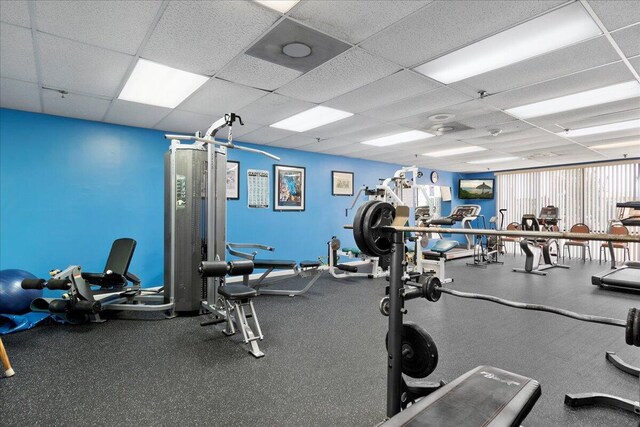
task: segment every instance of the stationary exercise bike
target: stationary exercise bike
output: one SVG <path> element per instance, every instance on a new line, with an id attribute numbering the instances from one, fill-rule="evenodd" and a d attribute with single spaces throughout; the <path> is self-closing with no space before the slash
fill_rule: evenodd
<path id="1" fill-rule="evenodd" d="M 504 254 L 504 246 L 500 236 L 490 236 L 476 235 L 475 238 L 473 258 L 473 262 L 466 265 L 471 266 L 485 268 L 489 264 L 503 264 L 503 262 L 499 261 L 499 256 Z M 498 220 L 496 216 L 491 217 L 489 221 L 490 225 L 489 229 L 496 230 L 502 230 L 504 225 L 504 221 L 506 209 L 500 209 L 499 212 L 501 217 L 500 222 L 500 226 L 498 229 L 496 226 Z M 483 223 L 483 228 L 487 229 L 484 215 L 480 215 L 479 218 L 481 218 Z"/>
<path id="2" fill-rule="evenodd" d="M 559 252 L 559 247 L 557 239 L 531 239 L 523 238 L 520 242 L 520 246 L 526 257 L 524 268 L 514 268 L 513 271 L 517 272 L 541 275 L 547 275 L 544 271 L 553 268 L 563 268 L 568 270 L 569 266 L 558 264 L 557 260 Z M 539 216 L 546 230 L 550 230 L 557 225 L 558 219 L 558 208 L 553 206 L 543 207 Z M 541 231 L 540 222 L 533 214 L 526 214 L 522 216 L 521 227 L 522 231 L 532 231 L 536 232 Z"/>

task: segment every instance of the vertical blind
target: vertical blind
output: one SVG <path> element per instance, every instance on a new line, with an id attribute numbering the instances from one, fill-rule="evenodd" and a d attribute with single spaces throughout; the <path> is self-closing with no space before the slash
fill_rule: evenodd
<path id="1" fill-rule="evenodd" d="M 640 200 L 640 162 L 599 165 L 588 165 L 563 169 L 536 170 L 497 174 L 497 209 L 507 209 L 507 222 L 520 222 L 524 213 L 537 215 L 544 206 L 553 205 L 559 208 L 560 222 L 559 229 L 568 231 L 574 224 L 584 223 L 594 232 L 607 232 L 610 220 L 617 218 L 616 203 L 635 200 Z M 640 249 L 637 244 L 629 244 L 631 260 L 640 260 Z M 598 259 L 602 242 L 591 241 L 589 245 L 594 258 Z M 580 256 L 580 248 L 570 248 L 572 256 Z M 621 250 L 616 250 L 616 259 L 623 260 L 623 254 Z M 630 226 L 629 232 L 637 235 L 640 230 Z"/>

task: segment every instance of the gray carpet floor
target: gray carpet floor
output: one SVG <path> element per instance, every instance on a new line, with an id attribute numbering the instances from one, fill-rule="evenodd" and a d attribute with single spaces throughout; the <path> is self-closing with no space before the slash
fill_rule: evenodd
<path id="1" fill-rule="evenodd" d="M 293 298 L 266 296 L 256 299 L 256 308 L 266 338 L 260 344 L 267 356 L 258 360 L 249 355 L 237 336 L 230 339 L 219 332 L 223 325 L 200 327 L 201 317 L 135 319 L 134 314 L 120 315 L 104 323 L 75 326 L 49 325 L 2 337 L 17 374 L 11 378 L 0 378 L 0 426 L 158 425 L 283 426 L 373 426 L 382 421 L 385 414 L 385 339 L 387 318 L 380 315 L 377 304 L 384 294 L 385 280 L 334 280 L 326 273 L 306 295 Z M 481 364 L 492 365 L 537 379 L 542 385 L 542 396 L 523 425 L 528 426 L 638 426 L 639 417 L 616 409 L 600 407 L 573 409 L 563 406 L 564 393 L 598 391 L 638 400 L 639 380 L 616 369 L 605 361 L 605 350 L 615 351 L 627 362 L 640 366 L 640 352 L 624 343 L 624 329 L 584 323 L 546 313 L 522 311 L 482 301 L 471 301 L 444 295 L 437 304 L 418 299 L 409 302 L 407 319 L 422 324 L 437 341 L 441 361 L 430 379 L 452 379 Z M 571 270 L 554 269 L 545 277 L 513 273 L 511 267 L 520 267 L 524 259 L 507 255 L 506 264 L 480 269 L 465 266 L 466 259 L 450 262 L 447 267 L 456 289 L 494 294 L 504 298 L 549 304 L 577 311 L 626 319 L 627 308 L 640 305 L 640 295 L 602 290 L 590 284 L 590 274 L 607 269 L 607 265 L 571 260 Z"/>

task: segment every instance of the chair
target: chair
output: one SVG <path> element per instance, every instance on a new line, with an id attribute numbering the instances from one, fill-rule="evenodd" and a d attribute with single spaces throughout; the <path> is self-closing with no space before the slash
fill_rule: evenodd
<path id="1" fill-rule="evenodd" d="M 91 284 L 100 286 L 103 289 L 115 289 L 127 286 L 129 280 L 135 285 L 140 286 L 140 279 L 136 276 L 128 271 L 136 246 L 136 240 L 129 238 L 121 238 L 114 241 L 105 266 L 103 273 L 95 273 L 83 272 L 81 277 Z"/>
<path id="2" fill-rule="evenodd" d="M 588 250 L 590 260 L 592 260 L 592 256 L 590 248 L 588 241 L 578 240 L 567 240 L 563 246 L 563 258 L 564 260 L 565 248 L 570 260 L 571 258 L 571 254 L 570 247 L 578 247 L 582 248 L 582 260 L 586 262 L 586 253 Z M 581 233 L 588 234 L 591 232 L 589 227 L 583 223 L 578 223 L 573 225 L 569 231 L 571 233 Z"/>
<path id="3" fill-rule="evenodd" d="M 511 242 L 515 244 L 513 246 L 514 250 L 513 252 L 515 257 L 516 253 L 516 248 L 519 246 L 518 243 L 520 240 L 520 238 L 516 237 L 503 236 L 501 239 L 503 243 L 506 242 Z M 516 231 L 521 229 L 521 225 L 517 222 L 513 222 L 509 224 L 508 224 L 506 228 L 507 231 Z"/>
<path id="4" fill-rule="evenodd" d="M 628 258 L 630 261 L 630 250 L 627 242 L 611 242 L 614 249 L 623 249 L 623 264 Z M 609 234 L 624 235 L 629 235 L 629 231 L 627 227 L 621 224 L 613 224 L 610 228 Z M 609 248 L 608 243 L 602 243 L 600 247 L 599 262 L 603 261 L 602 260 L 602 254 L 604 250 L 604 257 L 605 263 L 607 260 L 607 252 Z"/>

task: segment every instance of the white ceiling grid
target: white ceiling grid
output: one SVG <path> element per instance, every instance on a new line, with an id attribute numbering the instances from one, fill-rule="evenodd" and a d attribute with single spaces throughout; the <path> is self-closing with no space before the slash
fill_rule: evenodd
<path id="1" fill-rule="evenodd" d="M 507 163 L 509 168 L 539 166 L 616 158 L 639 151 L 633 147 L 591 151 L 590 146 L 640 139 L 638 130 L 569 139 L 554 134 L 566 128 L 579 128 L 640 118 L 640 100 L 636 98 L 521 121 L 505 113 L 503 109 L 636 79 L 624 60 L 640 72 L 640 0 L 579 0 L 602 26 L 604 35 L 445 86 L 409 69 L 570 3 L 566 0 L 546 1 L 458 1 L 436 0 L 414 1 L 301 1 L 284 15 L 251 1 L 42 1 L 0 1 L 0 107 L 11 108 L 177 132 L 204 130 L 223 113 L 234 111 L 242 116 L 246 126 L 234 128 L 234 138 L 248 142 L 395 163 L 412 164 L 461 172 L 505 168 L 505 163 L 475 165 L 464 162 L 514 155 L 522 159 Z M 289 19 L 349 44 L 351 48 L 305 74 L 243 53 L 284 19 Z M 139 57 L 212 78 L 174 110 L 118 100 L 118 95 Z M 319 104 L 355 113 L 352 117 L 298 134 L 268 126 Z M 359 142 L 413 129 L 432 131 L 449 123 L 467 128 L 424 140 L 384 147 L 365 146 Z M 424 152 L 471 145 L 483 146 L 488 150 L 440 159 L 420 155 Z M 456 115 L 443 123 L 431 120 L 429 116 L 445 113 Z M 489 94 L 480 100 L 479 91 Z M 68 92 L 63 98 L 57 90 Z"/>

